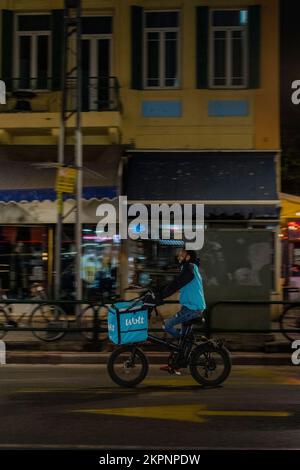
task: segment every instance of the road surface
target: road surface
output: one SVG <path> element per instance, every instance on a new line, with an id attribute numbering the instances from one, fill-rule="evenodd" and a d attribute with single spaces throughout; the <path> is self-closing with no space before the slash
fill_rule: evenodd
<path id="1" fill-rule="evenodd" d="M 152 366 L 145 382 L 134 390 L 120 388 L 112 383 L 107 374 L 104 365 L 0 365 L 0 449 L 81 448 L 101 449 L 116 448 L 170 448 L 241 449 L 300 449 L 300 366 L 283 367 L 235 366 L 230 377 L 223 386 L 212 389 L 204 389 L 197 385 L 188 374 L 178 377 L 167 375 L 156 366 Z"/>

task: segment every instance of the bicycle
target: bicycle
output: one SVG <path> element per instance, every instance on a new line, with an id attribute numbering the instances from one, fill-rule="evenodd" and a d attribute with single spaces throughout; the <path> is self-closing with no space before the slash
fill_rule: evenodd
<path id="1" fill-rule="evenodd" d="M 219 385 L 225 381 L 231 372 L 231 361 L 230 354 L 221 339 L 215 339 L 211 340 L 202 336 L 199 338 L 195 335 L 194 326 L 203 322 L 202 317 L 200 319 L 192 320 L 183 324 L 184 332 L 178 343 L 162 339 L 152 334 L 148 334 L 147 342 L 148 341 L 162 345 L 170 351 L 168 363 L 171 368 L 185 368 L 189 367 L 190 372 L 195 381 L 204 386 L 210 386 L 214 387 Z M 124 387 L 135 387 L 144 380 L 148 373 L 149 367 L 148 359 L 141 348 L 141 344 L 136 343 L 119 347 L 113 351 L 108 360 L 107 368 L 109 376 L 118 385 Z M 148 306 L 148 317 L 150 318 L 155 305 Z M 137 305 L 137 303 L 145 300 L 147 293 L 135 300 Z"/>
<path id="2" fill-rule="evenodd" d="M 117 300 L 117 295 L 107 295 L 107 292 L 99 290 L 93 298 L 88 300 L 86 304 L 80 306 L 79 313 L 76 309 L 77 305 L 73 296 L 62 299 L 64 302 L 60 308 L 65 314 L 68 319 L 68 324 L 72 323 L 79 329 L 82 336 L 89 341 L 94 341 L 95 337 L 95 325 L 98 333 L 96 334 L 98 341 L 104 341 L 107 337 L 107 320 L 106 322 L 108 308 L 106 304 L 111 302 Z M 60 339 L 68 332 L 65 331 L 61 333 Z M 72 319 L 69 319 L 70 315 L 74 315 Z M 71 305 L 71 314 L 69 311 Z"/>
<path id="3" fill-rule="evenodd" d="M 287 306 L 281 315 L 279 319 L 279 324 L 283 335 L 291 342 L 295 341 L 300 339 L 300 303 L 297 305 L 293 305 Z"/>
<path id="4" fill-rule="evenodd" d="M 108 308 L 102 299 L 99 301 L 92 301 L 81 310 L 78 317 L 75 320 L 77 324 L 78 328 L 84 329 L 84 331 L 81 331 L 82 336 L 89 341 L 93 341 L 95 333 L 94 334 L 95 322 L 96 321 L 99 328 L 102 324 L 101 332 L 99 332 L 99 341 L 106 339 L 107 335 L 106 333 L 107 329 L 107 320 L 106 322 Z"/>
<path id="5" fill-rule="evenodd" d="M 26 307 L 25 311 L 21 313 L 16 321 L 13 317 L 13 311 L 12 307 L 13 303 L 6 303 L 1 305 L 0 309 L 0 340 L 4 337 L 8 331 L 1 328 L 8 328 L 11 330 L 16 329 L 20 326 L 24 326 L 29 328 L 46 329 L 49 331 L 32 331 L 33 335 L 43 341 L 49 342 L 61 339 L 64 335 L 66 331 L 56 331 L 60 328 L 65 329 L 68 327 L 68 319 L 63 309 L 59 306 L 47 302 L 47 298 L 44 287 L 37 283 L 31 286 L 32 299 L 41 302 L 37 305 L 32 307 L 31 304 Z M 27 316 L 29 317 L 27 324 L 21 324 L 22 320 Z M 54 331 L 50 331 L 52 327 Z"/>

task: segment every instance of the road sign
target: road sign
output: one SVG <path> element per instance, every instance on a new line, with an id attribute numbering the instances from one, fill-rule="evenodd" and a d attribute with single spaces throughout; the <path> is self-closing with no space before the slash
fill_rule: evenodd
<path id="1" fill-rule="evenodd" d="M 74 193 L 76 181 L 77 171 L 75 168 L 65 167 L 61 166 L 63 167 L 58 168 L 57 172 L 56 181 L 56 192 L 59 193 Z"/>

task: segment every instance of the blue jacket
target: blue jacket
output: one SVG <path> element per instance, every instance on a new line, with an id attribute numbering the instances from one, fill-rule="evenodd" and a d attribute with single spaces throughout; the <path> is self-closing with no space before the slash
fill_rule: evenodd
<path id="1" fill-rule="evenodd" d="M 202 278 L 197 264 L 187 262 L 183 262 L 180 273 L 167 287 L 162 290 L 161 295 L 162 299 L 170 296 L 174 293 L 179 290 L 180 292 L 180 296 L 179 298 L 180 304 L 192 310 L 204 310 L 206 307 L 206 305 L 203 287 Z"/>
<path id="2" fill-rule="evenodd" d="M 202 279 L 199 269 L 195 264 L 189 263 L 190 269 L 192 268 L 193 272 L 193 276 L 192 280 L 183 286 L 180 290 L 180 296 L 179 298 L 180 304 L 192 310 L 203 310 L 206 308 L 206 304 L 204 294 Z"/>

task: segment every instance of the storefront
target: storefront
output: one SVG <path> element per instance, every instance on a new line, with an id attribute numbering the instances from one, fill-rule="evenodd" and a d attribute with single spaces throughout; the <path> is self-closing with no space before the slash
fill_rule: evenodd
<path id="1" fill-rule="evenodd" d="M 270 300 L 279 289 L 280 274 L 279 243 L 279 206 L 276 171 L 277 157 L 275 153 L 233 152 L 161 152 L 134 152 L 129 158 L 127 170 L 127 195 L 130 202 L 143 202 L 148 205 L 154 202 L 204 204 L 205 219 L 204 246 L 198 253 L 208 304 L 220 300 Z M 128 242 L 128 282 L 151 283 L 160 285 L 171 280 L 176 272 L 176 250 L 185 243 L 184 237 L 181 241 L 173 239 L 169 240 L 140 240 Z M 243 313 L 240 326 L 268 327 L 269 314 L 261 308 Z M 237 326 L 236 316 L 223 309 L 224 326 Z"/>
<path id="2" fill-rule="evenodd" d="M 9 147 L 2 146 L 0 152 L 2 168 L 0 176 L 0 286 L 12 296 L 27 297 L 30 284 L 34 282 L 41 282 L 52 296 L 54 261 L 54 246 L 57 211 L 55 187 L 55 168 L 49 168 L 48 162 L 55 162 L 57 149 L 55 146 L 39 147 L 35 146 Z M 82 265 L 81 272 L 85 296 L 90 297 L 95 291 L 104 290 L 114 293 L 118 288 L 118 278 L 120 243 L 118 237 L 106 238 L 96 233 L 97 216 L 96 211 L 100 203 L 107 201 L 115 203 L 119 192 L 119 180 L 121 160 L 121 150 L 117 145 L 105 148 L 94 146 L 86 146 L 84 151 L 83 188 Z M 63 241 L 61 251 L 62 270 L 61 285 L 62 295 L 69 296 L 74 290 L 75 235 L 74 230 L 75 215 L 72 209 L 74 205 L 74 197 L 70 194 L 64 203 Z M 66 160 L 71 152 L 71 147 L 66 154 Z"/>
<path id="3" fill-rule="evenodd" d="M 300 301 L 300 197 L 284 193 L 281 193 L 281 198 L 282 208 L 280 222 L 281 220 L 281 231 L 280 236 L 282 247 L 282 273 L 281 271 L 283 289 L 286 300 Z"/>

